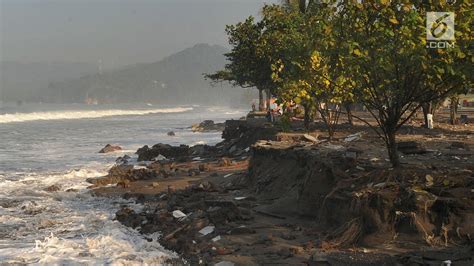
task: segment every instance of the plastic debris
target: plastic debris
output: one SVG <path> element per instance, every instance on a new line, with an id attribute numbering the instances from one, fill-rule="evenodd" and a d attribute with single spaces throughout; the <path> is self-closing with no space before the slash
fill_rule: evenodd
<path id="1" fill-rule="evenodd" d="M 248 197 L 235 197 L 234 199 L 238 201 L 246 199 Z"/>
<path id="2" fill-rule="evenodd" d="M 221 240 L 221 236 L 219 236 L 221 235 L 217 236 L 213 238 L 212 239 L 213 242 L 217 242 L 217 241 Z"/>
<path id="3" fill-rule="evenodd" d="M 233 173 L 231 173 L 224 176 L 224 178 L 225 178 L 229 177 L 233 175 Z"/>
<path id="4" fill-rule="evenodd" d="M 360 139 L 362 136 L 362 132 L 357 132 L 359 133 L 352 134 L 348 136 L 343 140 L 346 142 L 350 142 Z"/>
<path id="5" fill-rule="evenodd" d="M 175 212 L 174 210 L 172 214 L 173 216 L 173 217 L 178 219 L 183 218 L 187 216 L 186 214 L 179 210 L 175 210 Z"/>
<path id="6" fill-rule="evenodd" d="M 207 226 L 203 228 L 198 232 L 204 236 L 209 234 L 213 232 L 215 228 L 214 226 Z"/>

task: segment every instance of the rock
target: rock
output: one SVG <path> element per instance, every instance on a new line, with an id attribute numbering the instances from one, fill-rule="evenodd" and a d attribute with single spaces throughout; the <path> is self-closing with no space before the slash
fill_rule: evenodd
<path id="1" fill-rule="evenodd" d="M 116 163 L 119 164 L 128 164 L 130 159 L 132 158 L 128 155 L 124 155 L 123 157 L 119 157 L 116 159 Z"/>
<path id="2" fill-rule="evenodd" d="M 117 151 L 122 150 L 122 148 L 120 146 L 116 145 L 107 144 L 106 146 L 99 151 L 99 153 L 109 153 Z"/>
<path id="3" fill-rule="evenodd" d="M 200 164 L 199 167 L 199 171 L 204 172 L 206 172 L 210 170 L 209 164 Z"/>
<path id="4" fill-rule="evenodd" d="M 153 182 L 151 185 L 151 187 L 156 188 L 160 186 L 158 182 Z"/>
<path id="5" fill-rule="evenodd" d="M 169 136 L 175 136 L 176 135 L 175 132 L 171 131 L 166 134 Z"/>
<path id="6" fill-rule="evenodd" d="M 193 125 L 191 128 L 193 132 L 199 132 L 218 131 L 223 131 L 225 127 L 224 123 L 214 123 L 214 121 L 210 120 L 206 120 L 198 124 Z"/>
<path id="7" fill-rule="evenodd" d="M 414 141 L 407 141 L 403 142 L 399 142 L 397 145 L 397 149 L 403 153 L 406 154 L 423 154 L 427 152 L 427 150 L 423 147 L 421 143 Z"/>
<path id="8" fill-rule="evenodd" d="M 52 192 L 59 191 L 61 188 L 57 185 L 52 185 L 48 187 L 44 189 L 44 190 L 48 192 Z"/>
<path id="9" fill-rule="evenodd" d="M 200 175 L 200 171 L 197 169 L 189 169 L 188 172 L 188 176 L 192 176 L 191 177 L 195 176 Z"/>
<path id="10" fill-rule="evenodd" d="M 219 166 L 224 167 L 230 166 L 232 165 L 232 161 L 229 158 L 225 157 L 221 157 L 223 158 L 219 159 L 218 164 Z"/>
<path id="11" fill-rule="evenodd" d="M 130 180 L 124 179 L 126 180 L 121 181 L 117 183 L 117 187 L 127 188 L 130 187 Z"/>
<path id="12" fill-rule="evenodd" d="M 150 161 L 160 155 L 161 155 L 167 158 L 176 158 L 174 159 L 184 158 L 190 155 L 190 149 L 188 145 L 173 146 L 166 144 L 159 143 L 150 148 L 146 145 L 143 147 L 137 150 L 136 154 L 138 154 L 138 161 Z"/>

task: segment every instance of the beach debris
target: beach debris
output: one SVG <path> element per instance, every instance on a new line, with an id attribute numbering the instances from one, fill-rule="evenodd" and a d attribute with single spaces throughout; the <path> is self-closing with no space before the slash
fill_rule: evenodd
<path id="1" fill-rule="evenodd" d="M 224 175 L 224 179 L 225 178 L 229 177 L 233 175 L 233 173 L 228 174 Z"/>
<path id="2" fill-rule="evenodd" d="M 384 182 L 380 183 L 379 183 L 373 186 L 373 187 L 377 188 L 381 188 L 385 186 L 387 184 Z"/>
<path id="3" fill-rule="evenodd" d="M 199 231 L 200 234 L 204 236 L 209 234 L 213 232 L 214 232 L 215 228 L 215 226 L 207 226 L 203 228 Z"/>
<path id="4" fill-rule="evenodd" d="M 217 242 L 217 241 L 221 240 L 221 236 L 219 235 L 213 238 L 212 239 L 213 242 Z"/>
<path id="5" fill-rule="evenodd" d="M 106 146 L 99 151 L 99 153 L 109 153 L 117 151 L 122 150 L 122 148 L 120 146 L 116 145 L 107 144 Z"/>
<path id="6" fill-rule="evenodd" d="M 238 201 L 246 199 L 248 197 L 235 197 L 234 199 Z"/>
<path id="7" fill-rule="evenodd" d="M 346 142 L 351 142 L 357 140 L 359 140 L 362 136 L 362 132 L 357 132 L 359 133 L 352 134 L 347 136 L 344 140 Z"/>
<path id="8" fill-rule="evenodd" d="M 205 160 L 200 157 L 196 157 L 191 160 L 196 161 L 200 161 Z"/>
<path id="9" fill-rule="evenodd" d="M 430 187 L 433 186 L 434 182 L 433 181 L 433 177 L 430 175 L 428 173 L 425 177 L 426 182 L 426 186 Z"/>
<path id="10" fill-rule="evenodd" d="M 174 210 L 172 213 L 173 217 L 177 219 L 179 219 L 183 218 L 187 216 L 186 214 L 179 210 Z"/>
<path id="11" fill-rule="evenodd" d="M 330 144 L 332 143 L 327 143 L 323 145 L 325 146 L 323 147 L 333 150 L 340 150 L 344 149 L 344 147 L 340 145 Z"/>
<path id="12" fill-rule="evenodd" d="M 232 262 L 228 261 L 222 261 L 217 263 L 216 262 L 215 266 L 233 266 L 236 265 Z"/>
<path id="13" fill-rule="evenodd" d="M 305 139 L 314 143 L 318 143 L 319 142 L 318 139 L 308 134 L 304 134 L 303 136 Z"/>
<path id="14" fill-rule="evenodd" d="M 151 187 L 156 188 L 160 186 L 159 183 L 160 182 L 153 182 L 151 185 Z"/>
<path id="15" fill-rule="evenodd" d="M 155 156 L 155 161 L 163 161 L 168 159 L 164 156 L 160 154 L 156 157 Z"/>

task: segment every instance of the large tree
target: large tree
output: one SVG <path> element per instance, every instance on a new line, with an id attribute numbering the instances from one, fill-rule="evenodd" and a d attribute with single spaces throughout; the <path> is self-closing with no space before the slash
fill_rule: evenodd
<path id="1" fill-rule="evenodd" d="M 348 0 L 339 2 L 339 11 L 342 15 L 342 23 L 346 26 L 348 48 L 351 55 L 345 58 L 345 66 L 350 68 L 351 78 L 358 86 L 357 94 L 361 102 L 365 105 L 377 122 L 376 131 L 386 143 L 390 160 L 395 167 L 400 165 L 397 149 L 396 134 L 400 128 L 419 108 L 423 104 L 444 97 L 458 88 L 472 83 L 472 77 L 469 73 L 472 69 L 472 50 L 469 43 L 471 37 L 472 5 L 469 1 L 459 1 L 454 5 L 431 1 L 384 0 L 372 1 L 352 1 Z M 456 44 L 454 48 L 444 49 L 430 49 L 426 47 L 426 36 L 425 19 L 427 10 L 454 11 L 456 15 Z"/>
<path id="2" fill-rule="evenodd" d="M 227 81 L 236 86 L 247 88 L 256 87 L 259 92 L 259 111 L 264 110 L 263 92 L 272 86 L 271 71 L 271 65 L 263 51 L 264 44 L 262 42 L 263 23 L 255 21 L 254 17 L 249 17 L 243 22 L 227 26 L 226 31 L 229 38 L 229 43 L 232 48 L 230 52 L 225 55 L 229 62 L 224 69 L 215 73 L 206 75 L 206 77 L 216 82 Z"/>

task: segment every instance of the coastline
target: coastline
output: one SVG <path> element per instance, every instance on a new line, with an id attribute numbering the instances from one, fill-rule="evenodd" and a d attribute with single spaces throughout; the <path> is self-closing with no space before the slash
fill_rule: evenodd
<path id="1" fill-rule="evenodd" d="M 410 195 L 398 206 L 395 199 L 420 190 L 435 196 L 437 187 L 458 190 L 465 184 L 468 192 L 474 169 L 465 159 L 458 160 L 452 157 L 472 158 L 471 150 L 454 150 L 437 143 L 434 147 L 446 154 L 445 158 L 436 158 L 437 170 L 423 166 L 433 157 L 425 155 L 409 155 L 403 172 L 393 172 L 384 159 L 385 154 L 368 131 L 358 135 L 354 140 L 346 141 L 346 137 L 360 128 L 339 132 L 338 140 L 328 143 L 321 136 L 316 144 L 302 132 L 283 133 L 264 123 L 254 125 L 242 120 L 226 121 L 223 141 L 215 146 L 199 145 L 193 147 L 156 145 L 141 151 L 142 155 L 153 150 L 152 155 L 167 153 L 170 160 L 140 162 L 131 168 L 127 163 L 118 166 L 122 171 L 111 171 L 106 181 L 92 189 L 96 196 L 133 198 L 144 207 L 141 213 L 125 206 L 117 212 L 116 219 L 125 225 L 136 229 L 143 234 L 160 232 L 160 245 L 181 255 L 182 261 L 168 261 L 172 264 L 179 264 L 185 261 L 191 264 L 252 265 L 273 263 L 317 265 L 324 262 L 333 265 L 358 264 L 391 265 L 416 261 L 419 256 L 441 262 L 450 258 L 472 259 L 472 247 L 465 244 L 464 238 L 472 229 L 464 220 L 471 215 L 470 210 L 462 214 L 443 213 L 464 230 L 459 237 L 453 236 L 443 239 L 442 233 L 433 236 L 431 245 L 416 222 L 404 217 L 401 207 L 412 203 L 413 199 Z M 435 177 L 434 184 L 425 184 L 424 175 L 436 175 L 449 169 L 452 185 L 447 187 Z M 415 133 L 405 134 L 401 139 L 422 141 L 426 131 L 415 129 Z M 449 134 L 441 129 L 428 134 L 443 135 L 443 142 L 458 140 L 457 133 Z M 411 212 L 422 217 L 425 226 L 436 226 L 428 216 L 423 217 L 423 210 L 415 208 Z M 424 204 L 433 213 L 437 213 L 435 204 L 429 204 L 418 197 L 413 204 Z M 397 180 L 398 176 L 421 175 L 420 180 Z M 355 202 L 353 196 L 370 201 L 359 200 L 359 209 L 346 209 Z M 398 207 L 401 216 L 396 219 L 388 218 Z M 374 197 L 381 200 L 375 209 L 370 203 Z M 314 173 L 315 180 L 308 182 L 307 172 Z M 450 168 L 453 159 L 458 163 L 458 170 Z M 372 229 L 368 230 L 366 220 L 373 220 Z M 466 138 L 467 146 L 472 145 L 472 138 Z M 313 136 L 317 139 L 321 132 L 316 130 Z M 387 215 L 374 214 L 373 211 L 385 213 Z M 354 223 L 355 218 L 365 222 Z M 258 135 L 255 131 L 267 133 Z M 461 198 L 454 196 L 455 202 Z"/>

